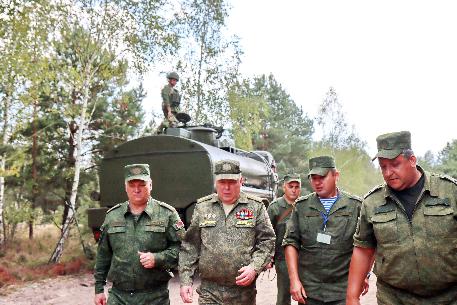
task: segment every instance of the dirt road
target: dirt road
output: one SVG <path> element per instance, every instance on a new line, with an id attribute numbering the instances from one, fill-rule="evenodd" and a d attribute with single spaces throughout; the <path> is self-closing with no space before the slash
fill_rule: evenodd
<path id="1" fill-rule="evenodd" d="M 94 281 L 91 274 L 87 274 L 77 276 L 63 276 L 56 278 L 28 284 L 20 287 L 9 287 L 0 291 L 0 304 L 5 305 L 60 305 L 64 304 L 75 305 L 93 305 Z M 274 270 L 270 274 L 266 273 L 261 274 L 257 281 L 257 305 L 274 305 L 276 298 L 276 283 L 275 279 L 271 280 L 274 276 Z M 170 289 L 171 305 L 181 305 L 183 304 L 179 296 L 179 282 L 175 277 L 170 284 Z M 370 290 L 368 294 L 362 298 L 362 305 L 376 305 L 375 292 L 375 276 L 371 277 Z M 198 295 L 195 292 L 193 304 L 198 304 L 197 299 Z"/>

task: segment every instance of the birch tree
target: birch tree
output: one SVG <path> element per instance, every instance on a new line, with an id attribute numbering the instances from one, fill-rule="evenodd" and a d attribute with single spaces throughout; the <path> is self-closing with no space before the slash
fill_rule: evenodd
<path id="1" fill-rule="evenodd" d="M 176 43 L 175 37 L 170 30 L 171 23 L 164 17 L 166 12 L 170 7 L 166 1 L 107 1 L 75 0 L 61 6 L 62 22 L 61 33 L 70 32 L 82 27 L 87 34 L 86 42 L 81 45 L 75 46 L 73 51 L 77 64 L 68 71 L 72 81 L 68 81 L 76 95 L 75 105 L 79 114 L 73 125 L 76 131 L 74 142 L 75 146 L 74 172 L 70 198 L 68 203 L 69 209 L 62 228 L 62 234 L 51 257 L 49 262 L 58 262 L 62 254 L 65 242 L 69 235 L 70 227 L 73 223 L 81 169 L 83 160 L 82 154 L 84 134 L 91 119 L 91 114 L 96 110 L 88 107 L 91 96 L 89 89 L 96 80 L 95 76 L 97 72 L 105 62 L 100 60 L 99 51 L 100 46 L 114 54 L 112 60 L 127 59 L 135 67 L 137 72 L 141 73 L 145 72 L 148 64 L 171 51 Z"/>

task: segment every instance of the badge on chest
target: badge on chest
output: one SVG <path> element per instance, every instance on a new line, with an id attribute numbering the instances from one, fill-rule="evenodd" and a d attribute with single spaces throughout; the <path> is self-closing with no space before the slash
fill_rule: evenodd
<path id="1" fill-rule="evenodd" d="M 317 235 L 317 239 L 316 237 L 317 242 L 325 244 L 330 244 L 331 240 L 331 236 L 325 232 L 318 232 Z"/>

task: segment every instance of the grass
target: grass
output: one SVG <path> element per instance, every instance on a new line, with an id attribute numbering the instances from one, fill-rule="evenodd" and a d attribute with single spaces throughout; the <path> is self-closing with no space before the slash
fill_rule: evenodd
<path id="1" fill-rule="evenodd" d="M 76 229 L 72 228 L 69 238 L 65 244 L 64 251 L 59 264 L 48 264 L 48 261 L 54 249 L 60 234 L 59 229 L 52 225 L 39 225 L 34 227 L 35 236 L 33 240 L 28 239 L 28 230 L 26 226 L 20 227 L 14 240 L 8 244 L 7 248 L 0 257 L 0 288 L 8 285 L 54 277 L 58 275 L 74 274 L 78 273 L 87 272 L 93 269 L 94 261 L 86 258 L 79 239 Z M 84 241 L 93 251 L 96 245 L 91 235 L 84 236 Z"/>

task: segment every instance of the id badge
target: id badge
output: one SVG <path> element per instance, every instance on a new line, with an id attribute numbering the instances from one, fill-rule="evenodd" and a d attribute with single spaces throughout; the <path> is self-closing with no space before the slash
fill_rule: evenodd
<path id="1" fill-rule="evenodd" d="M 332 237 L 328 234 L 322 232 L 318 232 L 317 235 L 317 239 L 316 237 L 317 242 L 326 244 L 330 244 L 331 238 Z"/>

